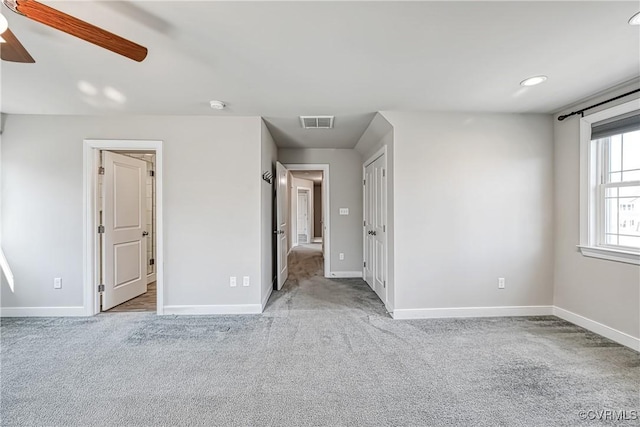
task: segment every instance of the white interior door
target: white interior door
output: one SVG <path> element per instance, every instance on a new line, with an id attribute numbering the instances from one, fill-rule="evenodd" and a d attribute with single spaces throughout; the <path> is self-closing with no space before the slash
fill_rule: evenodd
<path id="1" fill-rule="evenodd" d="M 298 194 L 297 217 L 298 243 L 310 243 L 309 238 L 309 214 L 308 210 L 309 204 L 309 195 L 307 191 L 299 191 Z"/>
<path id="2" fill-rule="evenodd" d="M 373 163 L 365 167 L 364 184 L 364 230 L 365 234 L 364 249 L 364 278 L 367 284 L 374 290 L 373 273 L 374 275 L 374 260 L 373 256 L 374 250 L 374 239 L 372 234 L 373 214 L 374 210 L 373 207 Z"/>
<path id="3" fill-rule="evenodd" d="M 374 285 L 374 289 L 382 301 L 386 303 L 386 241 L 385 237 L 386 229 L 386 178 L 384 168 L 385 158 L 381 156 L 373 162 L 373 213 L 371 226 L 373 241 L 373 252 L 374 266 L 373 271 Z"/>
<path id="4" fill-rule="evenodd" d="M 104 169 L 103 188 L 103 222 L 104 230 L 102 252 L 104 288 L 102 296 L 102 310 L 107 310 L 126 301 L 146 292 L 147 288 L 146 253 L 146 219 L 145 210 L 147 165 L 145 161 L 110 152 L 104 152 L 103 165 Z"/>
<path id="5" fill-rule="evenodd" d="M 384 170 L 384 154 L 365 167 L 364 204 L 364 230 L 365 234 L 364 245 L 364 268 L 363 275 L 365 280 L 383 302 L 386 302 L 386 241 L 385 237 L 386 229 L 386 174 Z"/>
<path id="6" fill-rule="evenodd" d="M 288 170 L 279 162 L 276 162 L 276 174 L 277 178 L 276 189 L 276 203 L 277 207 L 276 212 L 277 219 L 276 220 L 277 228 L 273 231 L 276 235 L 277 241 L 277 290 L 280 290 L 288 277 L 288 266 L 287 262 L 288 248 Z"/>

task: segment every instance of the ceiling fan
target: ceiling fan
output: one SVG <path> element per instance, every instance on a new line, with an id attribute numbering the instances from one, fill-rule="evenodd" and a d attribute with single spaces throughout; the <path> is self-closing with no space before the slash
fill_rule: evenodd
<path id="1" fill-rule="evenodd" d="M 33 0 L 1 0 L 13 12 L 58 30 L 62 31 L 136 61 L 141 62 L 147 55 L 147 48 L 72 16 Z M 4 41 L 0 46 L 0 56 L 2 60 L 25 63 L 34 63 L 35 61 L 13 33 L 9 30 L 6 18 L 0 14 L 0 36 Z"/>

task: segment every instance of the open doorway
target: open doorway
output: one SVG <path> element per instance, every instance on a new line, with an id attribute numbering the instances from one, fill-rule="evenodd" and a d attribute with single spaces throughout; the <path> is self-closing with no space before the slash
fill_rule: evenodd
<path id="1" fill-rule="evenodd" d="M 289 219 L 286 232 L 289 237 L 288 242 L 288 258 L 295 260 L 294 254 L 301 251 L 313 252 L 314 262 L 317 266 L 318 270 L 317 274 L 326 277 L 330 277 L 330 254 L 329 187 L 329 164 L 286 164 L 285 166 L 287 174 L 288 194 L 285 210 Z"/>
<path id="2" fill-rule="evenodd" d="M 106 286 L 101 295 L 101 312 L 157 312 L 157 288 L 155 267 L 156 239 L 156 207 L 155 184 L 156 156 L 154 151 L 144 151 L 100 150 L 101 172 L 98 176 L 98 206 L 99 216 L 103 229 L 99 236 L 100 267 L 101 281 Z M 131 237 L 120 238 L 116 243 L 118 230 L 108 226 L 111 222 L 109 212 L 117 213 L 120 223 L 133 213 L 132 222 L 137 224 L 119 224 L 119 228 L 137 228 L 141 238 L 139 246 L 132 244 L 138 241 L 136 233 Z M 132 182 L 123 181 L 123 172 L 116 174 L 118 166 L 124 166 L 126 171 L 139 171 L 140 180 L 135 175 Z M 136 248 L 130 256 L 115 258 L 120 251 L 132 251 L 126 248 Z M 119 196 L 122 192 L 117 189 L 127 183 L 127 194 Z M 129 268 L 122 263 L 130 263 Z M 126 204 L 132 205 L 127 210 Z M 115 288 L 109 289 L 111 283 Z M 116 215 L 111 215 L 114 220 Z"/>
<path id="3" fill-rule="evenodd" d="M 320 170 L 290 170 L 291 177 L 290 181 L 291 199 L 291 225 L 292 247 L 302 244 L 322 243 L 322 237 L 324 233 L 324 216 L 322 206 L 324 178 L 324 173 Z"/>
<path id="4" fill-rule="evenodd" d="M 324 200 L 327 194 L 327 173 L 322 167 L 314 168 L 314 165 L 286 165 L 289 172 L 289 189 L 290 193 L 289 214 L 290 219 L 289 226 L 289 235 L 291 236 L 289 256 L 289 273 L 296 277 L 319 276 L 327 275 L 327 259 L 324 255 L 326 246 L 324 236 L 328 234 L 325 218 L 326 217 Z"/>
<path id="5" fill-rule="evenodd" d="M 89 315 L 105 312 L 154 311 L 161 315 L 163 310 L 162 231 L 162 141 L 127 141 L 85 140 L 84 152 L 85 156 L 85 309 Z"/>

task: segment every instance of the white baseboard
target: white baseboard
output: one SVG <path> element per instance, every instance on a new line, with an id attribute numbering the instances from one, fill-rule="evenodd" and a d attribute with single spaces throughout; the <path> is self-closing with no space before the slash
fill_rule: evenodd
<path id="1" fill-rule="evenodd" d="M 148 274 L 147 277 L 147 284 L 155 282 L 157 280 L 157 276 L 155 272 L 154 273 Z"/>
<path id="2" fill-rule="evenodd" d="M 464 307 L 442 308 L 408 309 L 395 309 L 392 314 L 393 319 L 422 319 L 445 318 L 476 317 L 493 317 L 526 316 L 553 315 L 553 306 L 506 306 L 504 307 Z"/>
<path id="3" fill-rule="evenodd" d="M 618 343 L 631 348 L 637 351 L 640 351 L 640 339 L 585 317 L 556 306 L 553 306 L 553 314 L 558 317 L 588 330 Z"/>
<path id="4" fill-rule="evenodd" d="M 227 314 L 258 314 L 262 313 L 262 308 L 261 304 L 237 304 L 233 305 L 180 305 L 164 306 L 164 315 L 204 315 Z"/>
<path id="5" fill-rule="evenodd" d="M 269 299 L 273 291 L 273 289 L 275 280 L 274 278 L 274 282 L 271 283 L 271 285 L 262 300 L 261 308 L 261 312 L 263 312 Z"/>
<path id="6" fill-rule="evenodd" d="M 362 278 L 362 271 L 333 271 L 331 272 L 330 273 L 330 278 Z"/>
<path id="7" fill-rule="evenodd" d="M 83 306 L 71 306 L 69 307 L 4 307 L 0 308 L 0 317 L 67 317 L 88 316 L 87 312 Z"/>

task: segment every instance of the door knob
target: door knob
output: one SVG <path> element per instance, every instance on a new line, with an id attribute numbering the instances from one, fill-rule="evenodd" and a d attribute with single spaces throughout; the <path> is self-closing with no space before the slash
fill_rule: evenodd
<path id="1" fill-rule="evenodd" d="M 372 231 L 372 233 L 371 231 L 372 235 L 375 235 L 373 236 L 377 235 L 376 231 Z"/>
<path id="2" fill-rule="evenodd" d="M 150 234 L 146 231 L 143 231 L 142 236 L 145 237 L 143 236 L 147 236 Z"/>

